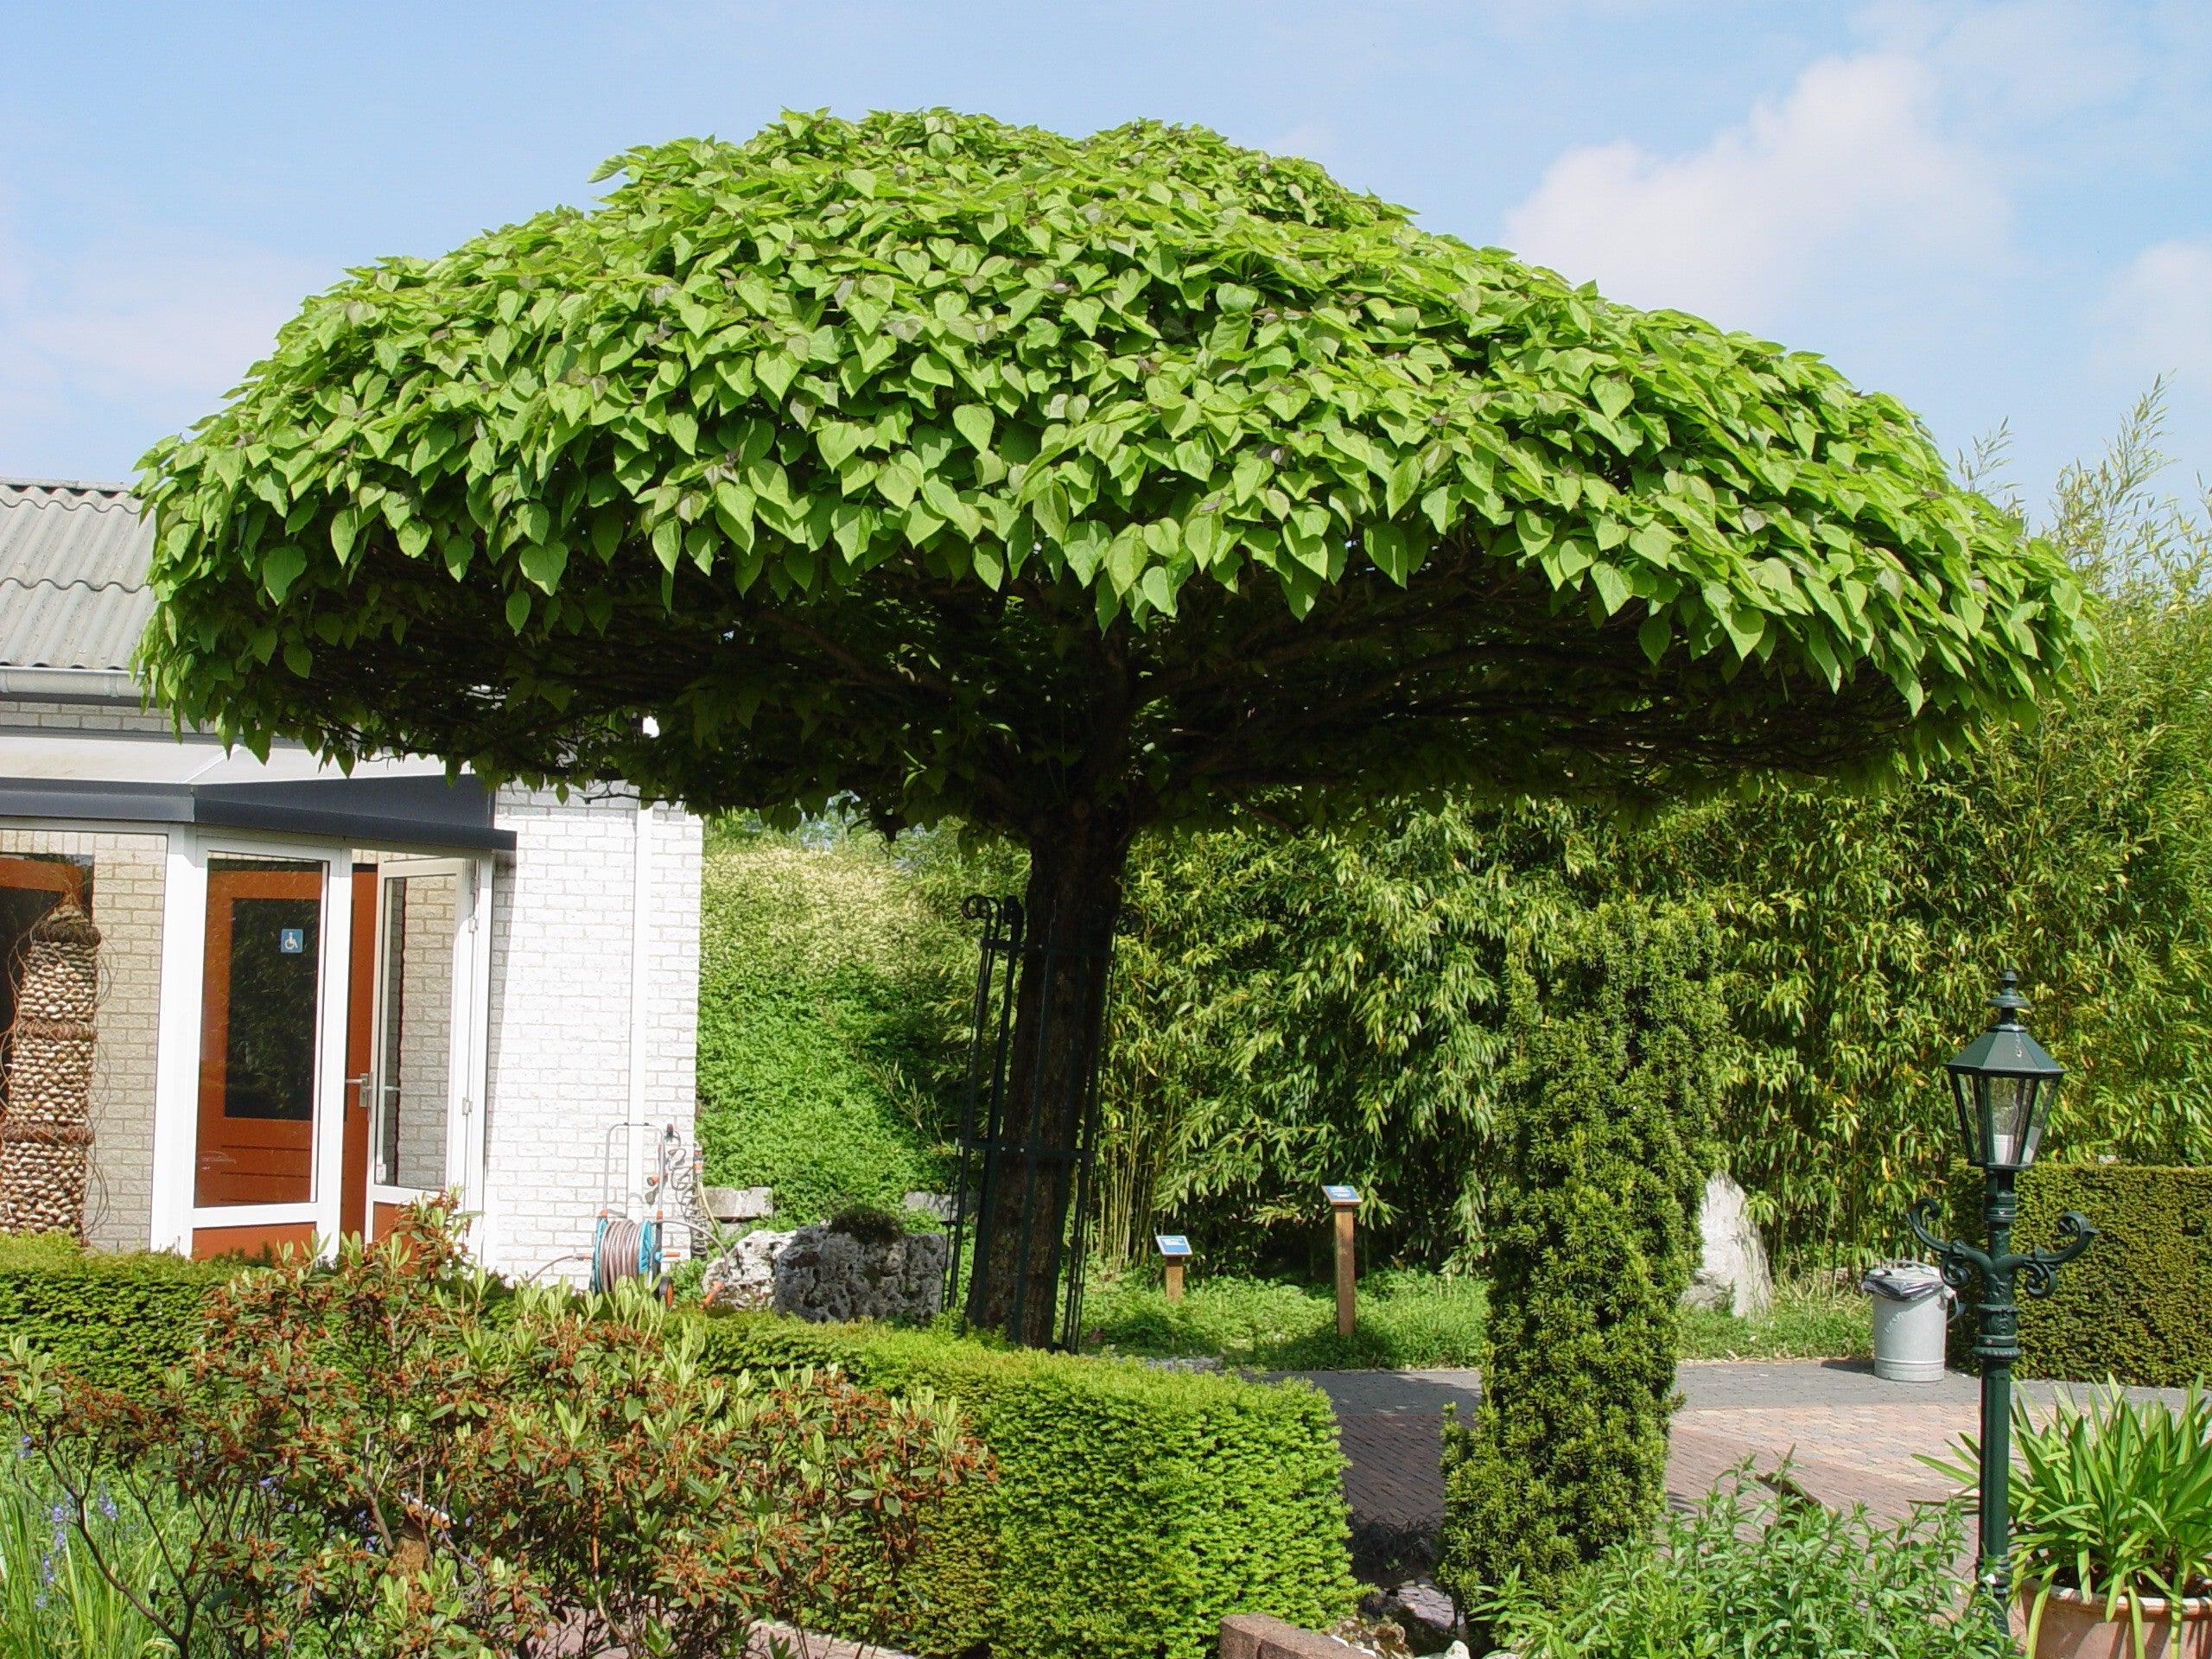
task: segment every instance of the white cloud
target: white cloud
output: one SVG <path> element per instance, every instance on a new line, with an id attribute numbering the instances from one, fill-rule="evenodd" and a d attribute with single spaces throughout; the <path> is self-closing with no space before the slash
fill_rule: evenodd
<path id="1" fill-rule="evenodd" d="M 1549 167 L 1535 191 L 1507 217 L 1507 244 L 1523 256 L 1629 302 L 1699 311 L 1727 326 L 1768 328 L 1806 289 L 1895 279 L 1901 268 L 1979 263 L 1999 252 L 2005 238 L 2006 204 L 1984 162 L 1938 124 L 1936 78 L 1925 64 L 1904 55 L 1873 54 L 1813 63 L 1782 99 L 1760 100 L 1744 120 L 1691 152 L 1666 156 L 1629 140 L 1568 150 Z"/>
<path id="2" fill-rule="evenodd" d="M 2212 238 L 2165 241 L 2145 249 L 2119 273 L 2107 289 L 2101 312 L 2101 331 L 2096 351 L 2098 366 L 2146 380 L 2159 374 L 2177 376 L 2184 391 L 2199 400 L 2212 386 Z"/>

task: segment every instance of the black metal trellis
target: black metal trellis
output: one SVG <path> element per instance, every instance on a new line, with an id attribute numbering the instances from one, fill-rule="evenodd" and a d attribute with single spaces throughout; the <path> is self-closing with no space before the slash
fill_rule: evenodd
<path id="1" fill-rule="evenodd" d="M 970 1065 L 962 1124 L 945 1295 L 947 1306 L 959 1306 L 961 1330 L 976 1322 L 992 1290 L 988 1252 L 983 1247 L 1007 1216 L 1019 1230 L 1016 1277 L 1001 1333 L 1019 1340 L 1032 1296 L 1059 1297 L 1057 1346 L 1071 1351 L 1078 1344 L 1098 1115 L 1098 1078 L 1112 957 L 1111 938 L 1079 948 L 1041 944 L 1028 938 L 1024 906 L 1015 898 L 978 895 L 963 901 L 963 915 L 982 925 L 974 1001 Z M 1070 1078 L 1058 1100 L 1033 1100 L 1033 1109 L 1017 1115 L 1033 1127 L 1027 1139 L 1008 1139 L 1007 1092 L 1019 1070 L 1035 1095 L 1051 1087 L 1041 1059 L 1051 1052 L 1054 1006 L 1074 1008 L 1081 1019 L 1097 996 L 1102 1036 L 1080 1076 Z M 1018 1033 L 1032 1064 L 1017 1067 L 1015 1011 L 1027 978 L 1040 975 L 1033 1030 Z M 1031 1282 L 1031 1246 L 1039 1225 L 1058 1227 L 1042 1285 Z M 1072 1195 L 1065 1225 L 1043 1201 L 1063 1168 Z M 1049 995 L 1054 975 L 1072 969 L 1077 979 L 1071 998 Z M 971 1217 L 978 1246 L 970 1262 L 966 1245 Z"/>

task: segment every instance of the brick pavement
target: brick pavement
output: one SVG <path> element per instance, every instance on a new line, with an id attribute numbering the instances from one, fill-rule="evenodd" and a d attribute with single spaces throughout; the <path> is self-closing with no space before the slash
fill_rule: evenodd
<path id="1" fill-rule="evenodd" d="M 1902 1518 L 1914 1502 L 1943 1496 L 1942 1480 L 1915 1460 L 1917 1453 L 1942 1454 L 1975 1427 L 1979 1392 L 1975 1378 L 1955 1375 L 1934 1383 L 1891 1383 L 1877 1378 L 1865 1362 L 1685 1363 L 1678 1376 L 1684 1400 L 1673 1421 L 1668 1478 L 1669 1498 L 1680 1505 L 1695 1502 L 1727 1470 L 1750 1456 L 1764 1467 L 1789 1456 L 1795 1479 L 1821 1501 L 1840 1507 L 1860 1502 L 1885 1518 Z M 1348 1463 L 1344 1484 L 1363 1555 L 1419 1562 L 1442 1516 L 1440 1424 L 1447 1404 L 1470 1414 L 1478 1395 L 1478 1377 L 1471 1370 L 1320 1372 L 1302 1375 L 1332 1400 Z M 2023 1382 L 2019 1390 L 2034 1406 L 2046 1407 L 2063 1384 Z"/>

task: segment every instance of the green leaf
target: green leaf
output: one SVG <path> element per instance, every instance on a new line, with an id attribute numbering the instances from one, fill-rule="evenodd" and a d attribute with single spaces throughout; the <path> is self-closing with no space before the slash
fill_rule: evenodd
<path id="1" fill-rule="evenodd" d="M 281 605 L 296 581 L 305 570 L 308 562 L 304 550 L 294 545 L 285 544 L 271 549 L 264 557 L 261 573 L 262 586 L 273 603 Z"/>
<path id="2" fill-rule="evenodd" d="M 510 594 L 505 602 L 505 613 L 509 628 L 514 632 L 519 634 L 528 620 L 531 607 L 530 598 L 526 593 L 518 590 Z"/>
<path id="3" fill-rule="evenodd" d="M 981 452 L 989 449 L 995 426 L 995 417 L 989 410 L 976 404 L 963 404 L 955 409 L 951 418 L 955 427 L 975 450 Z"/>
<path id="4" fill-rule="evenodd" d="M 1605 561 L 1597 561 L 1590 566 L 1589 575 L 1599 598 L 1605 615 L 1609 617 L 1616 613 L 1630 596 L 1629 584 L 1622 571 Z"/>
<path id="5" fill-rule="evenodd" d="M 1638 632 L 1638 642 L 1648 661 L 1655 667 L 1661 662 L 1666 652 L 1672 638 L 1672 629 L 1664 615 L 1655 613 L 1642 624 Z"/>
<path id="6" fill-rule="evenodd" d="M 556 541 L 544 544 L 526 546 L 520 550 L 518 562 L 524 578 L 543 591 L 550 594 L 557 588 L 568 561 L 568 551 L 564 543 Z"/>

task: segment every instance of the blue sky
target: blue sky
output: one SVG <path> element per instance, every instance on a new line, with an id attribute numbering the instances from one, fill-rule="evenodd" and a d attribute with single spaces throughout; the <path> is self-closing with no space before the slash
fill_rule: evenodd
<path id="1" fill-rule="evenodd" d="M 1954 0 L 1826 4 L 1818 0 L 1368 0 L 1358 5 L 1136 3 L 674 3 L 132 5 L 5 0 L 8 99 L 0 105 L 0 474 L 121 477 L 150 441 L 213 409 L 302 296 L 380 253 L 437 253 L 480 228 L 588 196 L 594 165 L 627 145 L 697 132 L 746 137 L 784 108 L 958 106 L 1080 134 L 1141 115 L 1208 124 L 1249 145 L 1313 156 L 1349 182 L 1414 207 L 1428 227 L 1509 247 L 1631 302 L 1676 305 L 1828 356 L 1860 385 L 1891 391 L 1923 412 L 1948 450 L 2010 423 L 2014 485 L 2037 502 L 2065 461 L 2093 452 L 2154 376 L 2168 374 L 2174 489 L 2212 471 L 2212 6 L 2197 0 Z"/>

